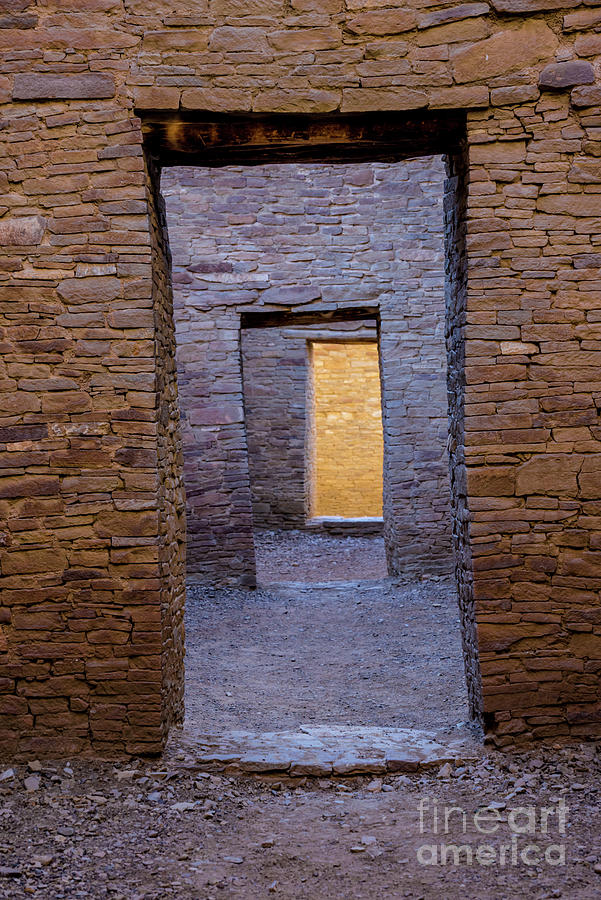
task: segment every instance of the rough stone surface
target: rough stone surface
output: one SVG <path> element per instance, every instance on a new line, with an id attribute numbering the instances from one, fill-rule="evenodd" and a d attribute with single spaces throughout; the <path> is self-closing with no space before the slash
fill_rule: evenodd
<path id="1" fill-rule="evenodd" d="M 47 224 L 47 220 L 41 216 L 23 216 L 0 220 L 0 246 L 36 245 L 40 243 L 46 230 Z"/>
<path id="2" fill-rule="evenodd" d="M 565 61 L 567 62 L 556 63 L 545 67 L 542 71 L 539 77 L 539 85 L 542 88 L 553 89 L 562 89 L 576 85 L 591 84 L 595 82 L 595 75 L 593 67 L 590 63 L 583 61 Z"/>
<path id="3" fill-rule="evenodd" d="M 545 11 L 557 10 L 571 8 L 580 5 L 579 0 L 492 0 L 492 6 L 497 12 L 521 15 Z"/>
<path id="4" fill-rule="evenodd" d="M 13 100 L 43 100 L 66 99 L 96 99 L 113 97 L 115 93 L 115 81 L 112 75 L 93 74 L 71 75 L 46 75 L 42 77 L 32 74 L 19 74 L 15 76 L 13 95 Z"/>
<path id="5" fill-rule="evenodd" d="M 543 22 L 531 22 L 523 25 L 516 29 L 510 29 L 500 32 L 461 51 L 453 57 L 453 72 L 455 80 L 459 83 L 479 81 L 504 75 L 531 67 L 550 56 L 557 47 L 558 41 L 552 30 Z"/>
<path id="6" fill-rule="evenodd" d="M 318 777 L 333 775 L 356 775 L 392 772 L 412 772 L 440 766 L 446 763 L 459 764 L 474 751 L 458 742 L 444 745 L 437 741 L 433 733 L 416 730 L 339 726 L 301 726 L 300 731 L 268 732 L 262 733 L 243 731 L 219 734 L 188 734 L 186 746 L 195 763 L 206 770 L 248 774 L 262 772 Z"/>
<path id="7" fill-rule="evenodd" d="M 171 87 L 159 87 L 152 86 L 148 87 L 141 87 L 136 90 L 134 98 L 134 102 L 135 106 L 143 109 L 166 110 L 178 110 L 180 103 L 180 92 L 177 88 Z"/>
<path id="8" fill-rule="evenodd" d="M 582 87 L 577 87 L 572 91 L 571 96 L 572 104 L 576 107 L 587 107 L 599 105 L 601 102 L 601 87 L 594 85 L 596 86 Z"/>

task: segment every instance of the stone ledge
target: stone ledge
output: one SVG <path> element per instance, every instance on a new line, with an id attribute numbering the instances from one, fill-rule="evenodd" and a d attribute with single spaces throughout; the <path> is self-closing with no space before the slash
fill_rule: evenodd
<path id="1" fill-rule="evenodd" d="M 595 75 L 593 67 L 589 62 L 581 60 L 569 60 L 547 65 L 540 74 L 538 83 L 540 87 L 552 90 L 560 90 L 578 85 L 595 84 Z"/>
<path id="2" fill-rule="evenodd" d="M 353 518 L 322 516 L 309 518 L 305 524 L 306 530 L 313 532 L 323 532 L 334 535 L 349 535 L 362 536 L 383 534 L 384 528 L 383 517 L 361 517 Z"/>

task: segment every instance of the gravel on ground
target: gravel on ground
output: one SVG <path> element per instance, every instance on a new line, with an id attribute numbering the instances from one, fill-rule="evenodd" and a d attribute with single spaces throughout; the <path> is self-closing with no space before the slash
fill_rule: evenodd
<path id="1" fill-rule="evenodd" d="M 454 588 L 450 580 L 388 578 L 382 568 L 382 546 L 374 538 L 341 547 L 336 542 L 277 535 L 265 538 L 259 556 L 261 591 L 220 591 L 191 584 L 187 615 L 187 719 L 185 727 L 174 729 L 165 753 L 159 760 L 30 760 L 27 765 L 0 765 L 0 899 L 5 900 L 216 900 L 220 898 L 303 900 L 438 900 L 509 900 L 561 898 L 588 900 L 601 896 L 601 754 L 597 745 L 538 744 L 519 752 L 494 750 L 480 743 L 475 757 L 416 773 L 352 777 L 241 776 L 204 772 L 194 759 L 194 729 L 279 729 L 309 723 L 432 728 L 439 734 L 465 735 L 467 716 Z"/>

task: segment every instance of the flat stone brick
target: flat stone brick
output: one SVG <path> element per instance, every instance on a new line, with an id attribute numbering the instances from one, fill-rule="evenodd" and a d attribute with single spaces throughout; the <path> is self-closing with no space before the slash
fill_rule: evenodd
<path id="1" fill-rule="evenodd" d="M 526 158 L 526 145 L 524 141 L 500 141 L 475 145 L 470 148 L 470 160 L 476 165 L 491 165 L 498 166 L 511 165 L 516 165 L 524 162 Z"/>
<path id="2" fill-rule="evenodd" d="M 228 111 L 243 112 L 251 110 L 252 95 L 248 92 L 225 88 L 212 87 L 207 89 L 199 88 L 192 88 L 183 91 L 181 99 L 181 108 L 187 110 L 204 110 L 216 112 L 224 112 Z"/>
<path id="3" fill-rule="evenodd" d="M 25 216 L 0 219 L 0 246 L 13 246 L 24 245 L 28 246 L 40 244 L 47 228 L 47 220 L 40 216 Z"/>
<path id="4" fill-rule="evenodd" d="M 261 91 L 252 101 L 254 112 L 327 112 L 335 110 L 340 106 L 341 93 L 337 91 L 311 90 L 306 92 L 288 91 L 276 88 L 268 91 Z"/>
<path id="5" fill-rule="evenodd" d="M 391 111 L 423 108 L 428 105 L 429 99 L 426 93 L 404 88 L 392 88 L 367 87 L 363 88 L 344 88 L 341 108 L 341 112 L 358 112 L 369 111 L 379 108 L 385 111 Z"/>
<path id="6" fill-rule="evenodd" d="M 262 292 L 261 298 L 264 305 L 296 306 L 310 302 L 321 298 L 321 291 L 319 286 L 308 286 L 300 285 L 297 287 L 290 287 L 286 286 L 269 288 Z"/>
<path id="7" fill-rule="evenodd" d="M 580 31 L 585 31 L 592 27 L 601 24 L 601 11 L 597 9 L 589 9 L 566 15 L 563 20 L 563 29 L 565 32 Z"/>
<path id="8" fill-rule="evenodd" d="M 1 566 L 3 575 L 7 576 L 13 574 L 36 574 L 60 572 L 66 568 L 67 560 L 64 550 L 32 550 L 8 552 L 2 555 Z"/>
<path id="9" fill-rule="evenodd" d="M 502 13 L 512 13 L 517 15 L 570 8 L 575 7 L 580 5 L 580 0 L 491 0 L 491 4 L 496 11 Z"/>
<path id="10" fill-rule="evenodd" d="M 597 56 L 601 53 L 601 35 L 597 34 L 592 34 L 577 38 L 574 46 L 577 54 L 584 57 Z"/>
<path id="11" fill-rule="evenodd" d="M 386 10 L 371 10 L 363 12 L 349 20 L 346 24 L 346 28 L 354 34 L 363 35 L 390 35 L 412 30 L 416 24 L 416 19 L 414 13 L 402 9 L 394 10 L 388 9 Z"/>
<path id="12" fill-rule="evenodd" d="M 430 92 L 429 101 L 429 108 L 434 109 L 481 108 L 488 107 L 489 103 L 489 89 L 484 85 L 477 85 L 473 86 L 458 86 L 434 89 Z"/>
<path id="13" fill-rule="evenodd" d="M 486 40 L 477 43 L 454 56 L 452 66 L 455 78 L 458 83 L 481 81 L 515 71 L 523 70 L 552 55 L 559 43 L 552 30 L 543 22 L 530 22 L 518 28 L 499 32 Z"/>
<path id="14" fill-rule="evenodd" d="M 574 106 L 579 107 L 583 107 L 601 105 L 601 86 L 595 86 L 585 87 L 576 87 L 571 93 L 571 101 Z"/>
<path id="15" fill-rule="evenodd" d="M 467 18 L 488 15 L 490 8 L 488 3 L 476 2 L 460 4 L 428 13 L 420 17 L 418 23 L 418 28 L 423 29 L 451 22 L 461 21 Z"/>
<path id="16" fill-rule="evenodd" d="M 509 105 L 537 100 L 540 95 L 540 91 L 536 85 L 520 85 L 516 86 L 496 88 L 491 91 L 491 103 L 496 106 Z"/>
<path id="17" fill-rule="evenodd" d="M 539 198 L 537 202 L 537 208 L 544 212 L 553 214 L 580 217 L 584 217 L 597 216 L 601 215 L 601 197 L 597 194 L 575 193 L 560 195 L 550 195 Z"/>
<path id="18" fill-rule="evenodd" d="M 13 100 L 91 99 L 112 98 L 115 94 L 115 80 L 112 75 L 104 74 L 51 75 L 47 73 L 37 74 L 17 74 L 14 81 Z"/>
<path id="19" fill-rule="evenodd" d="M 278 51 L 293 52 L 304 52 L 333 49 L 339 46 L 341 38 L 340 30 L 334 26 L 326 28 L 308 28 L 296 30 L 290 29 L 269 33 L 268 38 L 269 43 Z"/>
<path id="20" fill-rule="evenodd" d="M 151 110 L 175 110 L 179 108 L 181 90 L 176 87 L 160 87 L 152 86 L 137 88 L 134 93 L 134 106 L 140 109 Z"/>
<path id="21" fill-rule="evenodd" d="M 121 295 L 122 287 L 121 281 L 113 276 L 92 276 L 79 278 L 69 278 L 60 282 L 57 289 L 59 294 L 68 304 L 86 304 L 90 302 L 110 302 Z"/>
<path id="22" fill-rule="evenodd" d="M 549 89 L 562 89 L 573 86 L 594 83 L 595 79 L 594 71 L 592 65 L 587 62 L 575 60 L 551 64 L 543 69 L 539 77 L 539 87 Z"/>
<path id="23" fill-rule="evenodd" d="M 214 29 L 211 34 L 209 48 L 214 51 L 229 52 L 245 52 L 255 53 L 268 50 L 268 46 L 266 33 L 262 28 L 252 27 L 244 27 L 222 26 Z"/>

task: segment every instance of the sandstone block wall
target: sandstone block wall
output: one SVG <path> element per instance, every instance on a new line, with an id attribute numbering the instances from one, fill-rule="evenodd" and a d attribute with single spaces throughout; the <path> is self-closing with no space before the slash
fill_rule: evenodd
<path id="1" fill-rule="evenodd" d="M 0 382 L 3 400 L 0 417 L 0 754 L 71 755 L 91 749 L 102 754 L 156 752 L 163 744 L 171 724 L 183 716 L 184 507 L 178 441 L 171 288 L 157 176 L 144 165 L 138 123 L 114 105 L 75 103 L 70 110 L 42 107 L 37 118 L 31 107 L 13 106 L 16 143 L 5 143 L 5 184 L 12 186 L 11 204 L 24 213 L 15 224 L 0 223 L 3 273 L 0 314 Z M 114 158 L 128 161 L 115 172 Z"/>
<path id="2" fill-rule="evenodd" d="M 245 328 L 242 333 L 242 353 L 245 417 L 254 528 L 305 528 L 307 516 L 306 437 L 307 426 L 307 329 L 272 328 Z"/>
<path id="3" fill-rule="evenodd" d="M 331 305 L 341 308 L 370 304 L 380 311 L 385 455 L 385 534 L 391 571 L 449 571 L 452 564 L 447 452 L 446 355 L 444 336 L 443 216 L 444 166 L 440 157 L 394 163 L 316 164 L 201 169 L 175 168 L 164 170 L 162 184 L 167 204 L 171 250 L 173 254 L 178 366 L 188 505 L 188 569 L 197 577 L 229 583 L 250 583 L 254 575 L 251 508 L 251 483 L 244 431 L 243 383 L 234 345 L 242 311 L 302 305 L 303 312 Z M 241 351 L 247 356 L 251 340 L 260 340 L 278 375 L 264 393 L 269 396 L 264 412 L 257 411 L 256 395 L 249 410 L 248 443 L 255 482 L 255 513 L 267 504 L 260 496 L 280 495 L 277 515 L 269 514 L 271 524 L 305 523 L 306 501 L 301 483 L 303 431 L 296 433 L 287 449 L 281 413 L 288 393 L 298 393 L 304 376 L 292 355 L 282 370 L 276 364 L 281 340 L 270 327 L 260 339 L 245 330 Z M 307 425 L 298 405 L 291 411 L 296 426 Z M 272 417 L 278 425 L 269 429 L 264 420 Z M 289 464 L 294 474 L 285 486 Z M 283 448 L 279 457 L 267 447 Z"/>
<path id="4" fill-rule="evenodd" d="M 309 441 L 310 463 L 310 516 L 315 517 L 339 516 L 348 518 L 381 517 L 383 504 L 383 441 L 379 351 L 377 342 L 332 342 L 319 341 L 310 343 L 310 434 Z"/>
<path id="5" fill-rule="evenodd" d="M 0 27 L 2 129 L 0 233 L 0 747 L 2 754 L 160 749 L 177 701 L 181 673 L 170 622 L 177 622 L 184 573 L 175 562 L 183 537 L 176 477 L 163 489 L 160 478 L 177 468 L 177 426 L 169 359 L 173 342 L 153 199 L 146 186 L 144 152 L 165 164 L 390 159 L 450 152 L 453 158 L 446 204 L 453 519 L 458 558 L 468 677 L 474 705 L 499 743 L 547 735 L 598 736 L 601 729 L 600 523 L 599 324 L 601 46 L 595 8 L 574 0 L 495 0 L 491 2 L 377 6 L 361 0 L 260 0 L 192 0 L 184 5 L 151 0 L 32 3 L 13 2 Z M 224 477 L 232 521 L 248 516 L 247 489 L 239 480 L 241 401 L 226 373 L 220 380 L 231 423 L 206 440 L 206 489 L 220 502 Z M 225 309 L 215 327 L 214 356 L 233 360 L 240 337 Z M 301 309 L 309 295 L 294 293 L 288 308 Z M 240 546 L 240 572 L 253 548 Z M 273 309 L 274 294 L 263 292 L 263 307 Z M 224 445 L 230 467 L 221 472 Z"/>

